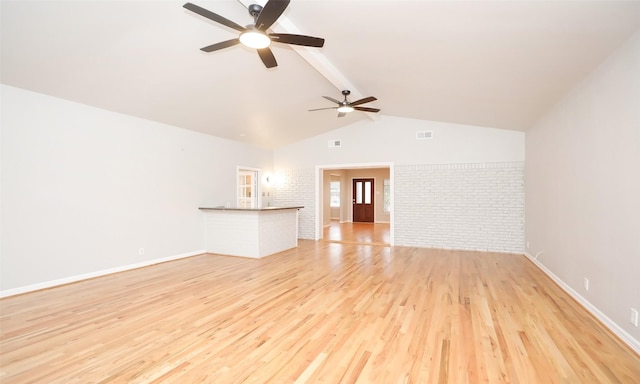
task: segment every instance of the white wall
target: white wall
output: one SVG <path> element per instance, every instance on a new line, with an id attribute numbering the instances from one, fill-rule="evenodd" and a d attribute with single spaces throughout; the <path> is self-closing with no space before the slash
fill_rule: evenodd
<path id="1" fill-rule="evenodd" d="M 538 262 L 563 285 L 605 322 L 640 351 L 640 329 L 630 324 L 630 306 L 640 311 L 640 32 L 637 32 L 627 43 L 570 93 L 526 134 L 526 239 L 530 245 L 526 252 L 533 256 L 539 253 Z M 584 277 L 589 279 L 589 290 L 584 289 Z"/>
<path id="2" fill-rule="evenodd" d="M 274 167 L 278 170 L 297 168 L 312 168 L 318 165 L 394 162 L 396 164 L 432 164 L 524 161 L 524 133 L 514 131 L 412 119 L 381 115 L 377 121 L 367 119 L 358 121 L 346 127 L 316 136 L 274 151 Z M 433 138 L 429 140 L 415 140 L 416 131 L 433 131 Z M 343 146 L 336 148 L 328 148 L 328 140 L 340 139 Z"/>
<path id="3" fill-rule="evenodd" d="M 251 166 L 268 170 L 272 164 L 272 153 L 242 144 L 102 110 L 7 86 L 2 85 L 1 219 L 0 288 L 3 292 L 94 273 L 198 252 L 204 249 L 203 217 L 198 207 L 224 204 L 235 199 L 235 174 L 237 165 Z M 145 248 L 145 255 L 139 255 L 139 248 Z"/>
<path id="4" fill-rule="evenodd" d="M 305 205 L 299 214 L 306 225 L 317 223 L 313 194 L 322 192 L 314 184 L 314 170 L 317 165 L 325 169 L 348 168 L 349 163 L 361 167 L 366 165 L 387 163 L 403 177 L 403 182 L 392 186 L 393 206 L 405 208 L 395 211 L 392 226 L 399 245 L 407 245 L 517 252 L 523 252 L 524 197 L 523 190 L 524 132 L 513 131 L 384 116 L 375 121 L 363 120 L 346 127 L 299 142 L 274 151 L 274 172 L 289 182 L 285 188 L 276 189 L 276 199 L 283 205 Z M 443 165 L 447 165 L 440 174 L 441 180 L 453 180 L 461 167 L 471 175 L 464 180 L 464 202 L 469 207 L 478 207 L 473 215 L 467 214 L 472 211 L 449 205 L 440 207 L 440 211 L 455 212 L 459 215 L 444 215 L 437 219 L 424 203 L 429 198 L 431 180 L 425 179 L 422 169 L 426 165 Z M 474 228 L 474 234 L 484 237 L 484 241 L 462 242 L 468 232 L 461 230 L 455 238 L 447 238 L 441 241 L 442 233 L 424 232 L 418 238 L 408 231 L 418 228 L 437 228 Z M 441 196 L 459 195 L 461 183 L 449 183 L 438 189 Z M 433 138 L 429 140 L 416 140 L 416 130 L 433 132 Z M 335 148 L 328 148 L 328 140 L 341 140 L 342 146 Z M 309 229 L 300 233 L 312 239 L 316 232 Z M 507 184 L 507 189 L 495 188 Z M 489 168 L 501 171 L 488 172 Z M 476 214 L 479 209 L 483 215 Z M 500 226 L 497 222 L 507 223 Z"/>

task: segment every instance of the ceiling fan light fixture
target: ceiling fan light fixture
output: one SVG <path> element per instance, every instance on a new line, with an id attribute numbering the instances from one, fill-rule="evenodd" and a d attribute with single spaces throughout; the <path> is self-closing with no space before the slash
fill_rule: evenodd
<path id="1" fill-rule="evenodd" d="M 354 108 L 348 105 L 342 105 L 336 109 L 340 113 L 348 113 L 354 111 Z"/>
<path id="2" fill-rule="evenodd" d="M 271 44 L 271 39 L 263 32 L 259 30 L 255 29 L 246 29 L 248 30 L 240 34 L 239 39 L 242 44 L 250 48 L 258 49 L 262 49 L 267 47 Z"/>
<path id="3" fill-rule="evenodd" d="M 272 40 L 285 44 L 312 47 L 323 47 L 325 39 L 311 36 L 283 33 L 266 33 L 269 29 L 278 19 L 288 6 L 290 0 L 267 0 L 264 6 L 257 4 L 252 4 L 248 6 L 249 13 L 253 19 L 253 23 L 244 27 L 218 14 L 191 3 L 185 3 L 182 7 L 207 19 L 240 32 L 239 36 L 200 48 L 201 51 L 209 53 L 220 50 L 240 44 L 257 50 L 258 55 L 266 68 L 272 68 L 278 65 L 272 51 L 268 48 Z"/>

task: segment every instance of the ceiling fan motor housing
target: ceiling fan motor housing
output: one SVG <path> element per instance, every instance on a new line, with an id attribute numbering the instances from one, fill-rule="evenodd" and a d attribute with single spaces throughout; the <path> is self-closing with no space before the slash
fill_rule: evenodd
<path id="1" fill-rule="evenodd" d="M 249 4 L 248 11 L 249 13 L 254 19 L 258 17 L 258 16 L 261 12 L 263 8 L 261 5 L 257 4 L 251 4 L 250 6 Z"/>

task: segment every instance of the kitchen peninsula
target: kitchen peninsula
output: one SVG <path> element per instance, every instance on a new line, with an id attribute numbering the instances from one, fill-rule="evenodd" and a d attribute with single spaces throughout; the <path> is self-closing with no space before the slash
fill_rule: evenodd
<path id="1" fill-rule="evenodd" d="M 205 249 L 209 253 L 256 258 L 260 258 L 298 246 L 298 211 L 303 206 L 294 206 L 292 207 L 277 207 L 255 208 L 202 207 L 198 208 L 205 213 Z"/>

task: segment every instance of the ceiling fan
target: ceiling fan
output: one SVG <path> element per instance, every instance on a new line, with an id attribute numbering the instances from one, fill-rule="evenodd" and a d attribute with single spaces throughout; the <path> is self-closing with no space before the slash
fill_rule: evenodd
<path id="1" fill-rule="evenodd" d="M 238 38 L 236 38 L 214 44 L 201 48 L 202 51 L 211 52 L 236 45 L 240 43 L 248 47 L 257 49 L 258 54 L 265 66 L 268 68 L 277 67 L 277 62 L 269 46 L 273 42 L 313 47 L 322 47 L 325 39 L 321 38 L 294 34 L 268 33 L 267 31 L 281 15 L 287 7 L 291 0 L 269 0 L 263 7 L 257 4 L 253 4 L 248 7 L 249 14 L 254 18 L 254 23 L 244 27 L 219 15 L 201 7 L 191 3 L 184 4 L 183 7 L 204 17 L 221 24 L 241 32 Z"/>
<path id="2" fill-rule="evenodd" d="M 367 112 L 371 112 L 376 113 L 381 110 L 377 108 L 361 107 L 359 105 L 377 100 L 376 98 L 371 96 L 363 98 L 353 102 L 349 102 L 346 97 L 351 94 L 349 90 L 343 90 L 341 94 L 345 96 L 343 101 L 339 101 L 333 98 L 326 96 L 322 97 L 339 105 L 335 107 L 312 109 L 308 111 L 314 111 L 332 109 L 337 109 L 338 113 L 338 117 L 344 117 L 346 114 L 355 110 Z"/>

